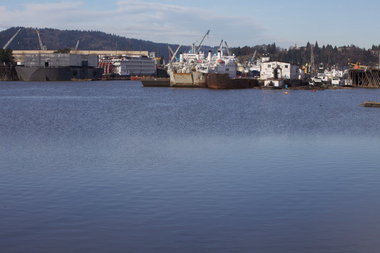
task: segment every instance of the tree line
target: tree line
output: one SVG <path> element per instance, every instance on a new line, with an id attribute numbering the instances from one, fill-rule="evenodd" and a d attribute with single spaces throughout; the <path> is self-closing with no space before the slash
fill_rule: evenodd
<path id="1" fill-rule="evenodd" d="M 0 63 L 3 64 L 9 64 L 14 62 L 14 59 L 12 54 L 12 50 L 8 49 L 4 49 L 0 48 Z"/>
<path id="2" fill-rule="evenodd" d="M 314 56 L 314 62 L 316 65 L 321 64 L 325 67 L 334 67 L 343 68 L 352 66 L 354 64 L 373 66 L 379 64 L 379 59 L 380 45 L 377 46 L 373 45 L 371 49 L 366 49 L 358 47 L 354 45 L 337 47 L 338 46 L 327 45 L 319 46 L 317 41 L 315 44 L 307 43 L 307 45 L 300 47 L 296 46 L 286 49 L 278 47 L 275 43 L 250 47 L 249 46 L 232 48 L 232 52 L 243 61 L 249 60 L 256 53 L 256 59 L 263 56 L 269 56 L 271 60 L 288 62 L 299 66 L 303 66 L 311 63 L 312 52 Z"/>

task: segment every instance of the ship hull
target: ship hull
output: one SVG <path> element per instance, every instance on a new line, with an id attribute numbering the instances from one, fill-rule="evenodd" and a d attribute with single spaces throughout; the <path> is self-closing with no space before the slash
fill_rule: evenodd
<path id="1" fill-rule="evenodd" d="M 153 79 L 141 79 L 141 81 L 144 87 L 170 87 L 170 82 L 169 78 L 155 78 Z"/>
<path id="2" fill-rule="evenodd" d="M 175 87 L 193 87 L 202 88 L 207 87 L 206 80 L 206 74 L 198 72 L 194 72 L 190 73 L 170 73 L 170 86 Z"/>
<path id="3" fill-rule="evenodd" d="M 33 67 L 17 66 L 16 69 L 17 76 L 20 81 L 60 81 L 83 80 L 89 80 L 100 79 L 102 75 L 102 69 L 89 67 Z"/>
<path id="4" fill-rule="evenodd" d="M 207 85 L 209 89 L 243 89 L 252 88 L 256 86 L 258 86 L 258 81 L 254 79 L 236 78 L 238 79 L 229 78 L 228 74 L 219 74 L 211 73 L 207 75 Z"/>

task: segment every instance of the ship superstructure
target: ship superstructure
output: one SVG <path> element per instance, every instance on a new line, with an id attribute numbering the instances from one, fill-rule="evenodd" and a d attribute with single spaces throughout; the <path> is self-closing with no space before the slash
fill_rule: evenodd
<path id="1" fill-rule="evenodd" d="M 174 61 L 176 54 L 180 47 L 176 51 L 168 65 L 168 72 L 170 76 L 170 81 L 172 86 L 199 86 L 201 87 L 206 85 L 206 75 L 211 73 L 218 74 L 227 74 L 229 78 L 236 78 L 237 64 L 235 55 L 231 55 L 229 52 L 228 45 L 222 41 L 216 54 L 213 54 L 211 50 L 208 53 L 206 58 L 204 52 L 200 51 L 200 46 L 197 48 L 193 47 L 190 53 L 181 53 L 178 60 Z"/>
<path id="2" fill-rule="evenodd" d="M 99 67 L 104 68 L 104 74 L 107 75 L 130 76 L 152 76 L 156 74 L 156 63 L 154 57 L 150 57 L 141 55 L 140 56 L 130 55 L 123 55 L 121 56 L 108 56 L 102 57 L 99 61 Z"/>

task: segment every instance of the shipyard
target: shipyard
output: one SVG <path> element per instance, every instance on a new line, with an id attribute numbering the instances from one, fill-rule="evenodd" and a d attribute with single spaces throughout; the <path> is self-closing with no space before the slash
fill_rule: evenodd
<path id="1" fill-rule="evenodd" d="M 379 65 L 365 66 L 358 63 L 349 63 L 345 66 L 326 66 L 317 62 L 315 53 L 320 50 L 317 45 L 310 44 L 306 47 L 294 47 L 288 50 L 301 51 L 309 55 L 306 63 L 301 66 L 293 63 L 277 59 L 272 60 L 270 54 L 261 52 L 260 48 L 251 49 L 252 54 L 245 57 L 235 55 L 237 50 L 229 47 L 227 41 L 222 40 L 218 46 L 211 47 L 206 45 L 210 30 L 200 38 L 200 42 L 194 43 L 190 47 L 178 45 L 175 49 L 167 45 L 166 57 L 162 56 L 156 56 L 157 52 L 125 50 L 92 50 L 80 49 L 80 39 L 72 49 L 57 50 L 49 50 L 43 41 L 38 29 L 35 29 L 35 37 L 39 48 L 34 50 L 11 50 L 13 64 L 4 62 L 0 69 L 0 80 L 25 81 L 114 80 L 141 80 L 143 87 L 163 87 L 229 89 L 268 88 L 279 89 L 323 89 L 355 87 L 362 88 L 380 88 Z M 23 28 L 19 28 L 5 44 L 2 49 L 5 53 L 19 35 Z"/>
<path id="2" fill-rule="evenodd" d="M 0 2 L 0 253 L 251 253 L 380 253 L 380 38 L 378 16 L 380 1 L 370 0 L 355 1 L 321 0 L 264 1 L 122 0 L 97 1 L 91 0 L 17 0 Z"/>

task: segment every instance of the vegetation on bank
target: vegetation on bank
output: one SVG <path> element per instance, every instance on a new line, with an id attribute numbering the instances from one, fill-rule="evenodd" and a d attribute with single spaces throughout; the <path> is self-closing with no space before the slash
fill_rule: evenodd
<path id="1" fill-rule="evenodd" d="M 380 46 L 374 46 L 370 49 L 364 49 L 353 45 L 349 46 L 335 47 L 337 46 L 327 45 L 319 46 L 317 42 L 313 45 L 308 42 L 306 46 L 296 47 L 292 47 L 288 49 L 277 47 L 275 43 L 266 45 L 262 45 L 250 47 L 241 47 L 233 48 L 232 52 L 243 60 L 246 60 L 253 56 L 256 51 L 256 57 L 267 56 L 271 57 L 272 60 L 289 62 L 296 65 L 302 66 L 310 63 L 311 55 L 311 50 L 313 50 L 314 57 L 314 61 L 317 66 L 320 64 L 326 67 L 343 67 L 350 66 L 354 64 L 366 65 L 371 66 L 379 64 L 379 58 L 378 54 L 380 50 Z"/>
<path id="2" fill-rule="evenodd" d="M 5 50 L 1 48 L 0 51 L 0 63 L 5 64 L 3 63 L 8 64 L 14 63 L 14 59 L 13 57 L 12 50 L 8 49 L 5 49 Z"/>

